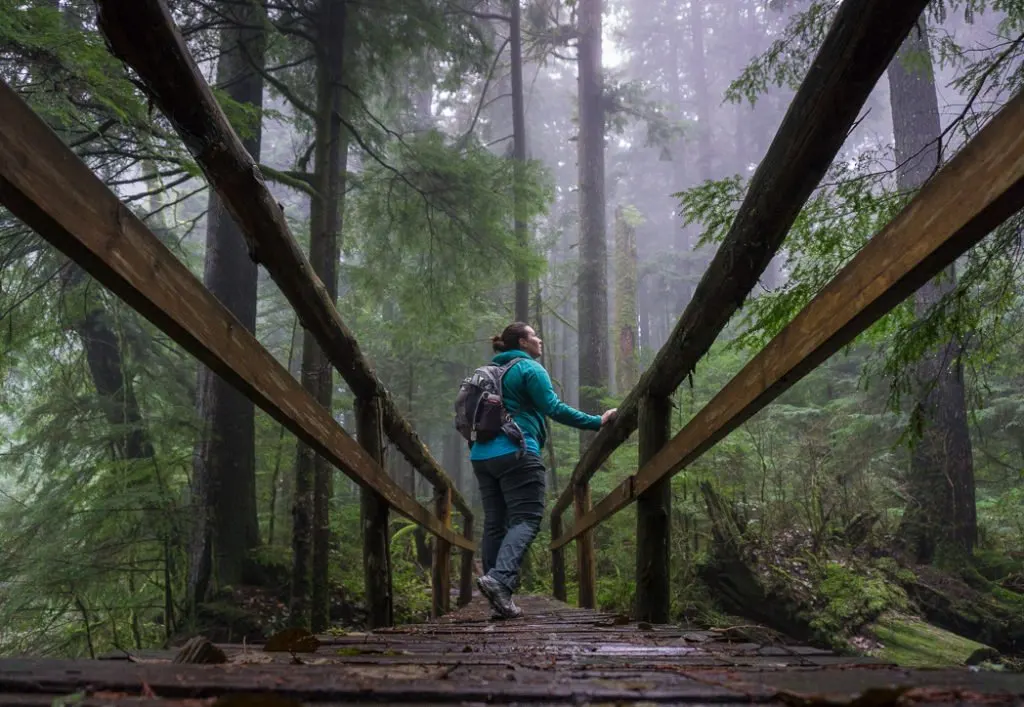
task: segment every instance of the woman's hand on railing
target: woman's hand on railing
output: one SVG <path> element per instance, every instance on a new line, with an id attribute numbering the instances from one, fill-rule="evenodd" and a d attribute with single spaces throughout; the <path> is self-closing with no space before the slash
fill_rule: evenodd
<path id="1" fill-rule="evenodd" d="M 602 427 L 614 420 L 617 413 L 617 409 L 611 409 L 604 412 L 601 416 L 601 423 Z"/>

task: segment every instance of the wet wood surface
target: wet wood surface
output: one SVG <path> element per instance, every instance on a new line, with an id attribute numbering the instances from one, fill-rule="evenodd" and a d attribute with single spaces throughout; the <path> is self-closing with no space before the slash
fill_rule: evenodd
<path id="1" fill-rule="evenodd" d="M 72 661 L 18 658 L 0 660 L 0 705 L 52 705 L 61 696 L 67 705 L 212 705 L 383 704 L 674 704 L 899 705 L 970 703 L 1017 705 L 1024 703 L 1024 675 L 958 669 L 909 671 L 871 658 L 847 657 L 774 639 L 763 630 L 740 627 L 723 631 L 702 631 L 632 622 L 613 614 L 572 608 L 547 597 L 525 597 L 518 601 L 527 613 L 522 620 L 491 622 L 488 606 L 477 596 L 469 606 L 430 623 L 359 633 L 320 636 L 320 645 L 314 653 L 265 652 L 262 645 L 221 645 L 230 662 L 220 665 L 183 665 L 171 663 L 174 651 L 146 651 L 137 655 L 115 654 L 102 659 Z"/>

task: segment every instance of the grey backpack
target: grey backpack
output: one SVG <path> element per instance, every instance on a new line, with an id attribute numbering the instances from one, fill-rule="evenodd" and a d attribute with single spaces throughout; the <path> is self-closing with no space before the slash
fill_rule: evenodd
<path id="1" fill-rule="evenodd" d="M 455 402 L 455 427 L 469 443 L 470 447 L 477 441 L 490 441 L 503 432 L 520 445 L 520 449 L 525 451 L 525 440 L 522 430 L 505 408 L 502 395 L 502 380 L 505 374 L 510 368 L 523 359 L 517 358 L 503 365 L 489 364 L 476 369 L 473 374 L 462 381 Z"/>

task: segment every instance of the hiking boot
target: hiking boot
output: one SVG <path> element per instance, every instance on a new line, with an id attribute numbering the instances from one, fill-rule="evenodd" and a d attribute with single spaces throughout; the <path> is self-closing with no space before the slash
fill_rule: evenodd
<path id="1" fill-rule="evenodd" d="M 497 615 L 503 618 L 517 618 L 523 615 L 523 611 L 512 601 L 511 591 L 499 581 L 486 574 L 477 579 L 477 585 L 481 592 L 488 600 Z"/>
<path id="2" fill-rule="evenodd" d="M 504 615 L 496 612 L 491 615 L 490 620 L 494 621 L 519 618 L 524 615 L 524 611 L 514 603 L 511 597 L 509 599 L 509 604 L 511 608 L 511 613 L 508 615 Z"/>

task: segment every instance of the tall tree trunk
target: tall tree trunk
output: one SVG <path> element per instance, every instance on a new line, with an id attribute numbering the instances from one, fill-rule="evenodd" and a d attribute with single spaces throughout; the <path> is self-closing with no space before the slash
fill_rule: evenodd
<path id="1" fill-rule="evenodd" d="M 601 31 L 604 0 L 589 0 L 579 4 L 578 76 L 579 124 L 578 158 L 580 205 L 580 261 L 578 293 L 580 406 L 585 412 L 596 413 L 600 410 L 601 391 L 608 381 L 607 260 L 605 198 L 604 182 L 605 172 L 605 117 L 603 87 Z"/>
<path id="2" fill-rule="evenodd" d="M 517 244 L 525 251 L 529 246 L 528 228 L 524 216 L 524 202 L 522 184 L 527 153 L 527 140 L 525 124 L 521 19 L 521 7 L 520 0 L 510 0 L 511 7 L 510 12 L 511 80 L 513 132 L 514 186 L 513 192 L 514 202 L 514 228 Z M 529 285 L 524 267 L 520 265 L 516 270 L 515 295 L 515 320 L 525 322 L 529 319 Z"/>
<path id="3" fill-rule="evenodd" d="M 579 389 L 580 406 L 586 413 L 600 412 L 602 394 L 607 385 L 609 376 L 608 339 L 607 254 L 604 175 L 605 169 L 604 139 L 605 125 L 601 37 L 604 0 L 589 0 L 579 5 L 578 72 L 579 127 L 578 158 L 580 202 L 580 264 L 578 281 L 579 365 Z M 594 608 L 596 604 L 596 586 L 593 533 L 587 531 L 576 541 L 579 591 L 578 602 L 581 607 Z M 590 490 L 579 486 L 575 491 L 575 509 L 577 518 L 591 508 Z M 593 436 L 593 432 L 580 432 L 581 454 Z"/>
<path id="4" fill-rule="evenodd" d="M 712 178 L 712 151 L 711 104 L 708 86 L 707 67 L 705 52 L 705 2 L 690 2 L 690 19 L 692 38 L 690 64 L 692 72 L 690 79 L 692 85 L 698 118 L 697 153 L 698 179 L 702 182 Z"/>
<path id="5" fill-rule="evenodd" d="M 337 265 L 339 254 L 345 192 L 349 136 L 341 121 L 343 106 L 343 67 L 346 53 L 351 53 L 347 34 L 346 7 L 344 0 L 325 0 L 323 7 L 321 49 L 325 54 L 326 66 L 319 79 L 318 92 L 323 95 L 321 112 L 327 129 L 327 137 L 322 156 L 317 154 L 318 165 L 323 160 L 324 169 L 318 172 L 318 188 L 324 199 L 324 235 L 327 264 L 325 271 L 326 285 L 332 299 L 336 301 L 338 296 Z M 312 570 L 313 574 L 311 626 L 314 631 L 324 631 L 329 623 L 330 600 L 329 595 L 330 503 L 333 493 L 333 466 L 319 455 L 316 460 L 314 484 L 314 526 Z M 324 358 L 328 371 L 321 379 L 321 402 L 330 410 L 334 386 L 329 362 Z"/>
<path id="6" fill-rule="evenodd" d="M 193 605 L 204 600 L 211 581 L 225 586 L 242 583 L 248 554 L 259 542 L 256 499 L 254 405 L 210 370 L 200 365 L 197 390 L 197 410 L 202 423 L 201 437 L 194 451 L 192 488 L 197 520 L 190 556 L 189 597 Z M 211 189 L 208 214 L 204 283 L 250 333 L 255 330 L 257 299 L 257 265 L 249 258 L 242 234 L 217 195 Z M 224 2 L 221 9 L 233 24 L 221 31 L 217 81 L 232 99 L 262 109 L 263 79 L 254 66 L 263 66 L 266 40 L 262 27 L 263 17 L 259 4 Z M 261 128 L 260 124 L 242 143 L 258 163 L 260 155 Z"/>
<path id="7" fill-rule="evenodd" d="M 317 59 L 317 107 L 315 179 L 318 195 L 311 200 L 310 219 L 310 264 L 333 302 L 337 299 L 337 263 L 339 255 L 338 238 L 341 224 L 340 201 L 344 188 L 343 159 L 347 146 L 341 122 L 342 65 L 345 48 L 345 6 L 343 0 L 322 0 L 319 9 Z M 296 489 L 293 510 L 293 566 L 291 608 L 293 625 L 323 630 L 328 622 L 329 503 L 331 492 L 332 467 L 305 444 L 299 444 L 296 462 Z M 304 335 L 301 381 L 304 388 L 312 393 L 321 405 L 331 411 L 334 386 L 332 365 L 308 330 Z"/>
<path id="8" fill-rule="evenodd" d="M 969 554 L 973 549 L 977 533 L 973 460 L 967 420 L 962 361 L 962 341 L 954 339 L 925 354 L 917 367 L 914 416 L 919 424 L 921 436 L 914 446 L 907 488 L 908 503 L 899 531 L 899 539 L 922 562 L 932 562 L 940 553 Z M 888 70 L 898 171 L 897 177 L 899 189 L 907 191 L 918 190 L 939 166 L 941 126 L 925 21 L 922 17 L 908 36 Z M 956 286 L 953 266 L 920 288 L 915 295 L 915 310 L 920 317 Z"/>
<path id="9" fill-rule="evenodd" d="M 680 27 L 668 33 L 667 62 L 668 100 L 673 109 L 678 120 L 682 120 L 684 116 L 684 106 L 682 90 L 680 52 Z M 686 147 L 686 138 L 680 135 L 671 144 L 672 191 L 679 191 L 688 187 L 687 168 L 685 159 Z M 684 259 L 688 258 L 690 247 L 687 230 L 683 225 L 682 215 L 677 222 L 673 221 L 672 246 L 675 252 L 678 265 L 681 271 Z M 684 304 L 689 298 L 689 294 L 680 287 L 679 302 Z"/>
<path id="10" fill-rule="evenodd" d="M 622 206 L 618 206 L 615 213 L 616 275 L 616 320 L 615 324 L 616 340 L 618 349 L 616 359 L 616 387 L 619 394 L 625 394 L 636 384 L 638 377 L 638 369 L 636 357 L 637 339 L 637 251 L 635 226 L 629 222 L 630 215 L 626 213 Z"/>

